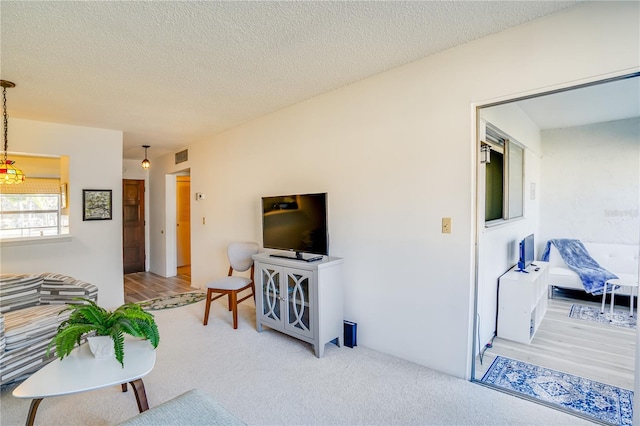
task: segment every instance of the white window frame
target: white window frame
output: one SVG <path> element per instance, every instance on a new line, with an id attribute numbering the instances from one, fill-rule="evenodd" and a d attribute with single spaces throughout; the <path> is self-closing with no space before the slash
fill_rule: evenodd
<path id="1" fill-rule="evenodd" d="M 487 185 L 485 185 L 485 227 L 493 226 L 524 217 L 524 184 L 525 150 L 524 146 L 510 137 L 498 128 L 490 123 L 486 122 L 484 140 L 480 142 L 490 147 L 490 155 L 500 153 L 503 157 L 502 180 L 502 212 L 501 217 L 487 220 L 486 215 L 487 193 L 488 195 Z"/>
<path id="2" fill-rule="evenodd" d="M 0 221 L 4 221 L 5 216 L 18 215 L 23 215 L 49 213 L 55 213 L 56 217 L 56 224 L 47 226 L 24 226 L 13 228 L 0 228 L 0 239 L 5 240 L 9 240 L 25 238 L 33 238 L 57 236 L 62 235 L 63 229 L 61 209 L 61 198 L 60 194 L 52 194 L 50 193 L 38 194 L 2 193 L 0 196 L 0 200 L 5 197 L 21 197 L 25 198 L 38 197 L 49 197 L 56 198 L 57 209 L 27 210 L 13 210 L 3 211 L 0 202 Z M 4 235 L 12 232 L 9 231 L 17 231 L 21 235 Z M 55 227 L 55 233 L 49 232 Z M 47 234 L 43 234 L 45 229 L 49 231 Z M 41 229 L 39 236 L 38 234 L 38 229 Z"/>

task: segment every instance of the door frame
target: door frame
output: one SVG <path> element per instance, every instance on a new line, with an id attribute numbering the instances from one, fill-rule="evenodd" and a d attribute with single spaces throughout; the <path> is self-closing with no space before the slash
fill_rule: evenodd
<path id="1" fill-rule="evenodd" d="M 557 93 L 626 78 L 640 78 L 640 70 L 625 70 L 624 71 L 596 77 L 579 82 L 572 82 L 550 88 L 537 89 L 520 95 L 509 95 L 486 102 L 471 103 L 472 117 L 472 136 L 471 140 L 473 185 L 475 189 L 473 193 L 472 212 L 474 227 L 474 245 L 472 261 L 473 281 L 471 326 L 467 373 L 470 381 L 483 386 L 491 387 L 476 379 L 475 366 L 476 350 L 479 344 L 477 335 L 478 323 L 478 295 L 480 267 L 479 260 L 483 242 L 481 232 L 484 221 L 484 209 L 479 209 L 480 197 L 484 195 L 484 187 L 480 180 L 479 165 L 479 110 L 482 108 L 510 102 L 515 102 L 532 97 L 551 95 Z M 634 379 L 634 406 L 640 406 L 640 326 L 636 330 L 635 372 Z M 640 424 L 640 410 L 635 410 L 633 417 L 633 424 Z M 544 405 L 537 400 L 532 400 L 533 402 Z"/>
<path id="2" fill-rule="evenodd" d="M 176 210 L 177 204 L 177 188 L 176 177 L 180 175 L 190 175 L 190 167 L 173 173 L 165 174 L 165 221 L 164 225 L 165 237 L 165 277 L 172 277 L 177 275 L 177 233 L 176 226 L 177 214 Z"/>

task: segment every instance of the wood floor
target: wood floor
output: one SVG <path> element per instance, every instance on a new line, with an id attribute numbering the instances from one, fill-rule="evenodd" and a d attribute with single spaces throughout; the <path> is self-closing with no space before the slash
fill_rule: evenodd
<path id="1" fill-rule="evenodd" d="M 192 291 L 190 269 L 189 267 L 178 268 L 178 276 L 165 278 L 150 272 L 142 272 L 127 274 L 124 275 L 124 293 L 125 303 L 135 302 L 139 302 L 157 297 Z"/>
<path id="2" fill-rule="evenodd" d="M 630 390 L 634 389 L 635 344 L 635 330 L 608 324 L 601 324 L 589 321 L 569 318 L 568 314 L 573 303 L 596 306 L 599 310 L 601 304 L 591 301 L 562 298 L 550 298 L 547 312 L 530 344 L 523 344 L 496 337 L 492 347 L 484 352 L 482 363 L 476 357 L 476 378 L 480 380 L 497 355 L 511 358 Z M 620 306 L 616 302 L 616 309 L 628 309 L 628 307 Z"/>

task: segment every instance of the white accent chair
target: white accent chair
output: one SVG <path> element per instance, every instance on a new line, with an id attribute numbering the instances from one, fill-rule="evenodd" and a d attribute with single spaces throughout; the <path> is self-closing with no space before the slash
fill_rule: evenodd
<path id="1" fill-rule="evenodd" d="M 212 281 L 207 284 L 207 290 L 206 305 L 203 324 L 207 326 L 211 302 L 226 295 L 228 296 L 229 311 L 233 312 L 233 328 L 237 330 L 238 326 L 237 312 L 239 303 L 253 296 L 255 303 L 254 265 L 252 255 L 259 253 L 259 245 L 252 242 L 245 242 L 243 243 L 233 243 L 229 245 L 227 252 L 230 265 L 229 269 L 228 276 Z M 239 276 L 232 276 L 234 270 L 240 272 L 244 272 L 250 269 L 250 278 Z M 238 293 L 250 289 L 251 293 L 238 300 Z"/>

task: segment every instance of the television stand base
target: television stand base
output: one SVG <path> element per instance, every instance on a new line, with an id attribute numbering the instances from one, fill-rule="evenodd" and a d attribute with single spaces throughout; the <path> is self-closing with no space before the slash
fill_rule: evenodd
<path id="1" fill-rule="evenodd" d="M 303 261 L 310 262 L 318 261 L 323 259 L 323 256 L 316 256 L 309 258 L 306 259 L 301 256 L 303 255 L 296 255 L 295 257 L 287 255 L 277 254 L 270 254 L 270 257 L 281 258 L 293 260 L 299 260 Z"/>

